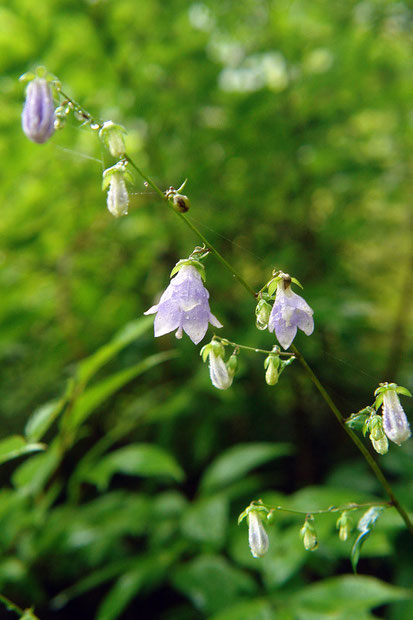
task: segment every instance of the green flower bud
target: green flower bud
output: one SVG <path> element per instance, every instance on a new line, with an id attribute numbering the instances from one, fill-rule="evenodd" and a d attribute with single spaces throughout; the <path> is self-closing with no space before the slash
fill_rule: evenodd
<path id="1" fill-rule="evenodd" d="M 126 130 L 120 125 L 116 124 L 111 121 L 106 121 L 101 128 L 99 132 L 99 137 L 108 149 L 113 157 L 119 158 L 124 155 L 126 150 L 124 136 Z"/>
<path id="2" fill-rule="evenodd" d="M 255 313 L 256 315 L 256 327 L 261 330 L 265 330 L 268 326 L 268 323 L 272 307 L 266 300 L 260 299 L 256 307 Z"/>
<path id="3" fill-rule="evenodd" d="M 171 202 L 174 209 L 176 211 L 179 213 L 183 213 L 187 212 L 190 208 L 190 202 L 189 198 L 185 195 L 179 194 L 180 193 L 175 193 L 172 197 Z"/>
<path id="4" fill-rule="evenodd" d="M 339 531 L 339 537 L 341 541 L 346 541 L 350 534 L 353 527 L 353 521 L 345 510 L 340 516 L 336 523 L 336 526 Z"/>
<path id="5" fill-rule="evenodd" d="M 233 378 L 235 374 L 238 367 L 238 356 L 236 352 L 233 352 L 233 353 L 228 360 L 226 364 L 227 370 L 228 370 L 228 374 Z"/>
<path id="6" fill-rule="evenodd" d="M 265 379 L 267 384 L 271 386 L 278 384 L 279 375 L 280 359 L 278 355 L 269 355 L 266 359 L 264 363 L 264 368 L 266 368 Z"/>
<path id="7" fill-rule="evenodd" d="M 316 531 L 314 526 L 308 517 L 305 521 L 300 531 L 300 535 L 303 540 L 304 548 L 309 551 L 313 551 L 318 548 L 318 543 Z"/>
<path id="8" fill-rule="evenodd" d="M 373 439 L 371 435 L 370 436 L 370 437 L 374 450 L 378 453 L 382 455 L 386 454 L 388 451 L 389 444 L 386 435 L 377 440 Z"/>

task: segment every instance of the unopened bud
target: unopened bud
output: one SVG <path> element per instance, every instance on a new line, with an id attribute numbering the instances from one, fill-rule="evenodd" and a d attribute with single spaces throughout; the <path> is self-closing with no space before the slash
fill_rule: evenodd
<path id="1" fill-rule="evenodd" d="M 318 543 L 316 531 L 314 526 L 309 519 L 306 519 L 300 531 L 300 534 L 303 540 L 304 548 L 309 551 L 313 551 L 318 548 Z"/>
<path id="2" fill-rule="evenodd" d="M 256 558 L 262 557 L 268 552 L 269 542 L 268 536 L 261 519 L 259 512 L 252 509 L 248 514 L 249 536 L 249 544 L 252 555 Z"/>
<path id="3" fill-rule="evenodd" d="M 106 121 L 101 128 L 99 132 L 99 137 L 108 149 L 113 157 L 119 158 L 124 155 L 126 150 L 124 136 L 126 130 L 120 125 L 116 124 L 111 121 Z"/>
<path id="4" fill-rule="evenodd" d="M 28 83 L 26 94 L 26 99 L 22 115 L 22 124 L 23 130 L 27 137 L 34 142 L 39 143 L 43 143 L 47 141 L 54 132 L 54 106 L 52 90 L 50 84 L 46 79 L 37 77 Z"/>
<path id="5" fill-rule="evenodd" d="M 175 193 L 172 197 L 172 204 L 175 210 L 176 211 L 180 213 L 184 213 L 188 211 L 190 208 L 190 202 L 189 198 L 185 195 L 179 194 L 180 193 Z"/>
<path id="6" fill-rule="evenodd" d="M 126 187 L 125 181 L 121 173 L 114 173 L 111 177 L 107 199 L 107 206 L 110 213 L 116 217 L 119 217 L 128 214 L 129 196 Z"/>
<path id="7" fill-rule="evenodd" d="M 339 531 L 339 537 L 341 541 L 346 541 L 353 527 L 353 523 L 351 518 L 350 518 L 345 510 L 340 516 L 336 523 L 336 526 Z"/>
<path id="8" fill-rule="evenodd" d="M 261 299 L 258 303 L 255 310 L 256 318 L 256 327 L 261 330 L 265 330 L 268 326 L 268 323 L 271 312 L 272 307 L 268 302 L 263 299 Z"/>
<path id="9" fill-rule="evenodd" d="M 388 452 L 389 446 L 388 440 L 386 436 L 384 434 L 380 439 L 376 440 L 372 438 L 372 435 L 370 435 L 371 442 L 373 447 L 376 452 L 382 455 L 386 454 Z"/>
<path id="10" fill-rule="evenodd" d="M 279 375 L 280 357 L 276 355 L 269 355 L 266 359 L 264 363 L 264 368 L 266 369 L 265 378 L 267 384 L 271 386 L 278 384 Z"/>
<path id="11" fill-rule="evenodd" d="M 234 352 L 230 357 L 227 362 L 226 365 L 228 372 L 228 374 L 232 377 L 234 377 L 237 369 L 238 367 L 238 355 Z"/>

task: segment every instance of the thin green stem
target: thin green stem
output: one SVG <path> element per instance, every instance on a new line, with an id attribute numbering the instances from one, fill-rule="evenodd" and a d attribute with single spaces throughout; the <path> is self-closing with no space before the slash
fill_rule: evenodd
<path id="1" fill-rule="evenodd" d="M 30 618 L 33 620 L 39 620 L 30 609 L 23 609 L 6 597 L 0 593 L 0 602 L 5 606 L 8 611 L 13 611 L 21 617 L 21 618 L 30 613 Z"/>
<path id="2" fill-rule="evenodd" d="M 214 339 L 218 340 L 224 344 L 227 344 L 235 347 L 236 348 L 242 349 L 250 351 L 257 353 L 261 353 L 267 355 L 274 353 L 274 351 L 266 350 L 249 346 L 239 344 L 228 340 L 228 339 L 218 336 L 214 335 Z M 280 356 L 295 357 L 295 353 L 283 352 L 281 351 L 276 354 Z"/>
<path id="3" fill-rule="evenodd" d="M 390 502 L 373 502 L 355 503 L 351 503 L 340 506 L 332 506 L 326 509 L 313 510 L 309 511 L 302 511 L 290 509 L 280 506 L 271 506 L 259 501 L 260 502 L 252 502 L 251 507 L 256 506 L 263 506 L 271 511 L 279 511 L 302 516 L 313 515 L 319 515 L 347 511 L 352 511 L 370 507 L 382 506 L 390 508 L 394 505 Z"/>

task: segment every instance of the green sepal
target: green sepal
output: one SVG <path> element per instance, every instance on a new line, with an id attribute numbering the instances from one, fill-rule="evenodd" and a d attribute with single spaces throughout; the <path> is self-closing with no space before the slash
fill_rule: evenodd
<path id="1" fill-rule="evenodd" d="M 188 181 L 188 178 L 186 178 L 179 188 L 176 191 L 179 195 L 186 185 Z"/>
<path id="2" fill-rule="evenodd" d="M 352 413 L 344 422 L 352 429 L 358 431 L 363 431 L 364 425 L 368 419 L 373 408 L 371 407 L 367 407 L 356 413 Z"/>
<path id="3" fill-rule="evenodd" d="M 399 385 L 396 389 L 396 392 L 403 395 L 407 396 L 412 397 L 412 395 L 408 389 L 404 387 L 400 386 Z"/>
<path id="4" fill-rule="evenodd" d="M 277 276 L 270 281 L 267 286 L 268 293 L 271 297 L 274 294 L 277 288 L 278 284 L 282 278 L 281 276 Z"/>
<path id="5" fill-rule="evenodd" d="M 302 289 L 304 288 L 299 281 L 295 277 L 291 277 L 291 282 L 297 285 Z"/>
<path id="6" fill-rule="evenodd" d="M 265 513 L 266 515 L 270 512 L 269 511 L 266 507 L 262 505 L 251 504 L 239 515 L 238 520 L 238 525 L 246 518 L 251 511 Z"/>
<path id="7" fill-rule="evenodd" d="M 192 259 L 188 258 L 189 259 L 183 259 L 179 261 L 174 267 L 171 272 L 170 277 L 171 278 L 184 266 L 189 265 L 193 266 L 197 269 L 200 274 L 203 281 L 206 282 L 206 274 L 205 269 L 202 263 L 196 259 Z"/>
<path id="8" fill-rule="evenodd" d="M 382 404 L 383 402 L 383 393 L 379 393 L 379 394 L 375 400 L 374 405 L 374 406 L 377 411 Z"/>
<path id="9" fill-rule="evenodd" d="M 370 420 L 368 419 L 366 419 L 363 425 L 362 429 L 362 433 L 364 438 L 369 430 L 369 424 Z"/>
<path id="10" fill-rule="evenodd" d="M 108 168 L 103 172 L 102 189 L 104 191 L 110 185 L 111 179 L 114 174 L 118 174 L 123 176 L 123 178 L 129 182 L 133 183 L 133 177 L 129 170 L 126 167 L 125 163 L 119 162 L 116 164 Z"/>
<path id="11" fill-rule="evenodd" d="M 206 362 L 212 349 L 212 344 L 210 343 L 208 344 L 203 346 L 200 351 L 200 354 L 202 357 L 203 362 Z"/>
<path id="12" fill-rule="evenodd" d="M 27 83 L 33 80 L 36 76 L 34 72 L 28 71 L 30 72 L 26 72 L 19 77 L 19 81 L 26 83 Z"/>

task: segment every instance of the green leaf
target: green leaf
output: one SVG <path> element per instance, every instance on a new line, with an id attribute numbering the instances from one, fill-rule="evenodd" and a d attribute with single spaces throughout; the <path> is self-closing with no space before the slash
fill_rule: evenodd
<path id="1" fill-rule="evenodd" d="M 93 412 L 96 408 L 125 385 L 143 373 L 157 365 L 166 361 L 177 355 L 176 351 L 166 351 L 149 357 L 135 365 L 119 372 L 93 385 L 87 390 L 77 399 L 68 419 L 68 427 L 73 429 L 77 427 L 87 419 Z"/>
<path id="2" fill-rule="evenodd" d="M 203 555 L 177 568 L 172 578 L 174 586 L 190 598 L 195 606 L 206 614 L 216 613 L 235 602 L 242 596 L 248 597 L 256 592 L 257 586 L 253 578 L 245 572 L 233 567 L 227 560 L 220 556 L 212 555 Z"/>
<path id="3" fill-rule="evenodd" d="M 362 546 L 374 527 L 378 518 L 383 513 L 384 507 L 377 506 L 369 509 L 360 519 L 357 527 L 360 533 L 353 545 L 351 552 L 351 560 L 353 571 L 356 572 Z"/>
<path id="4" fill-rule="evenodd" d="M 41 454 L 36 455 L 23 463 L 14 472 L 12 478 L 14 486 L 30 494 L 35 495 L 43 488 L 50 476 L 55 469 L 61 457 L 60 443 L 56 438 L 49 446 L 47 451 Z"/>
<path id="5" fill-rule="evenodd" d="M 145 573 L 141 565 L 122 575 L 104 598 L 97 612 L 96 620 L 114 620 L 119 617 L 144 584 L 145 578 Z"/>
<path id="6" fill-rule="evenodd" d="M 206 470 L 201 481 L 200 487 L 202 492 L 207 493 L 222 488 L 231 483 L 241 478 L 247 473 L 253 469 L 273 459 L 282 457 L 291 454 L 292 448 L 290 445 L 281 443 L 264 443 L 240 444 L 229 449 L 219 456 Z"/>
<path id="7" fill-rule="evenodd" d="M 171 455 L 163 449 L 156 445 L 140 443 L 142 444 L 132 444 L 117 450 L 100 459 L 90 470 L 86 476 L 86 480 L 94 484 L 101 490 L 106 490 L 112 477 L 115 473 L 138 476 L 151 477 L 167 476 L 179 482 L 183 480 L 185 475 L 182 469 Z"/>
<path id="8" fill-rule="evenodd" d="M 35 410 L 27 422 L 25 428 L 25 434 L 28 441 L 37 441 L 43 437 L 52 424 L 62 411 L 67 401 L 66 395 L 63 398 L 54 400 L 44 404 Z"/>
<path id="9" fill-rule="evenodd" d="M 124 348 L 136 340 L 150 328 L 153 322 L 153 318 L 144 316 L 127 324 L 117 333 L 113 339 L 87 358 L 79 363 L 77 367 L 77 379 L 82 385 L 86 385 L 99 369 L 114 357 Z"/>
<path id="10" fill-rule="evenodd" d="M 203 498 L 193 503 L 184 514 L 182 522 L 182 531 L 185 537 L 195 541 L 206 543 L 217 548 L 222 546 L 226 536 L 228 524 L 228 498 L 218 495 L 213 497 Z"/>
<path id="11" fill-rule="evenodd" d="M 410 391 L 407 388 L 399 386 L 399 387 L 396 388 L 396 392 L 400 394 L 405 395 L 411 397 L 412 397 L 412 395 Z"/>
<path id="12" fill-rule="evenodd" d="M 348 613 L 347 618 L 358 618 L 357 614 L 383 604 L 406 599 L 412 597 L 412 591 L 390 585 L 373 577 L 348 575 L 326 579 L 315 584 L 305 587 L 292 597 L 293 606 L 301 612 L 317 612 L 321 618 L 321 613 L 327 613 L 335 617 L 344 612 Z"/>
<path id="13" fill-rule="evenodd" d="M 275 620 L 274 610 L 269 602 L 264 599 L 256 599 L 254 600 L 245 600 L 225 608 L 224 610 L 215 614 L 208 619 L 210 620 Z M 277 620 L 279 617 L 277 614 Z"/>
<path id="14" fill-rule="evenodd" d="M 0 441 L 0 464 L 27 454 L 45 450 L 47 446 L 45 444 L 37 443 L 27 443 L 24 437 L 17 435 L 13 435 Z"/>

